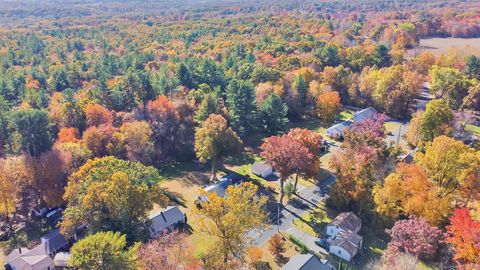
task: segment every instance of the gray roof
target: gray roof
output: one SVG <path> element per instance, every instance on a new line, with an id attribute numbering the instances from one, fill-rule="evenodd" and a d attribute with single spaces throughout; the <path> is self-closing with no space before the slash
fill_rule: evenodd
<path id="1" fill-rule="evenodd" d="M 253 173 L 257 172 L 261 173 L 266 172 L 271 172 L 273 167 L 265 163 L 261 162 L 255 162 L 252 166 L 251 170 L 252 170 Z"/>
<path id="2" fill-rule="evenodd" d="M 373 116 L 373 115 L 377 113 L 377 112 L 374 108 L 370 107 L 359 111 L 355 113 L 354 113 L 353 117 L 352 117 L 354 121 L 362 121 Z"/>
<path id="3" fill-rule="evenodd" d="M 289 262 L 282 267 L 281 270 L 330 270 L 335 269 L 328 261 L 324 260 L 320 261 L 318 258 L 311 254 L 303 254 L 301 255 L 297 255 L 291 258 Z"/>
<path id="4" fill-rule="evenodd" d="M 217 195 L 223 198 L 224 197 L 226 193 L 226 189 L 231 185 L 231 180 L 229 179 L 224 178 L 211 185 L 204 188 L 204 191 L 209 192 L 213 192 L 217 193 Z M 202 197 L 206 197 L 204 196 L 200 196 L 202 200 L 206 201 L 207 199 Z"/>
<path id="5" fill-rule="evenodd" d="M 55 252 L 68 245 L 68 241 L 65 238 L 60 232 L 58 228 L 55 230 L 50 232 L 41 238 L 41 242 L 45 245 L 45 249 L 47 253 L 47 254 L 51 254 Z"/>
<path id="6" fill-rule="evenodd" d="M 353 124 L 353 122 L 349 120 L 342 122 L 338 124 L 336 124 L 327 129 L 327 132 L 333 130 L 335 130 L 339 132 L 343 132 L 345 129 Z"/>
<path id="7" fill-rule="evenodd" d="M 349 232 L 357 232 L 360 230 L 362 222 L 361 219 L 352 212 L 342 212 L 328 225 L 333 225 L 338 227 L 344 231 Z"/>
<path id="8" fill-rule="evenodd" d="M 43 243 L 31 250 L 26 248 L 22 248 L 22 254 L 19 253 L 18 249 L 13 250 L 6 258 L 6 263 L 12 267 L 17 270 L 44 270 L 49 267 L 53 267 L 53 261 L 50 256 L 46 252 L 46 248 Z"/>
<path id="9" fill-rule="evenodd" d="M 176 206 L 170 206 L 162 210 L 156 212 L 149 216 L 149 219 L 151 223 L 151 229 L 155 232 L 163 231 L 164 230 L 170 226 L 184 220 L 184 215 L 182 211 Z"/>

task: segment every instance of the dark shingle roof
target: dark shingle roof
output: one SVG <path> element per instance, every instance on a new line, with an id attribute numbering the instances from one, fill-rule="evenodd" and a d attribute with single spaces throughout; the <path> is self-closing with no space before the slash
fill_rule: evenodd
<path id="1" fill-rule="evenodd" d="M 152 229 L 156 232 L 162 231 L 174 224 L 175 224 L 184 219 L 184 215 L 182 211 L 176 206 L 170 206 L 162 210 L 158 211 L 151 215 L 150 216 L 149 218 L 151 222 Z"/>
<path id="2" fill-rule="evenodd" d="M 323 262 L 318 259 L 318 258 L 311 254 L 301 254 L 303 255 L 298 255 L 291 258 L 289 262 L 282 267 L 281 270 L 330 270 L 334 269 L 328 261 Z"/>

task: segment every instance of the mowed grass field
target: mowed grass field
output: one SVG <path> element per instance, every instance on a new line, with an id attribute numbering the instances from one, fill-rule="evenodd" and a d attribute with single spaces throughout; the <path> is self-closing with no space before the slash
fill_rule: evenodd
<path id="1" fill-rule="evenodd" d="M 437 56 L 443 54 L 448 54 L 451 49 L 457 50 L 461 53 L 467 55 L 475 54 L 476 55 L 480 55 L 480 38 L 431 38 L 427 39 L 421 39 L 418 47 L 413 49 L 409 50 L 407 54 L 410 58 L 423 52 L 430 52 Z"/>

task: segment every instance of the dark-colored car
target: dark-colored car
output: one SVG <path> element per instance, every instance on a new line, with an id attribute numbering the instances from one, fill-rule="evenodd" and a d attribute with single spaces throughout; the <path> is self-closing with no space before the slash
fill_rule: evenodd
<path id="1" fill-rule="evenodd" d="M 59 222 L 62 217 L 63 213 L 63 209 L 61 208 L 55 208 L 57 209 L 53 209 L 48 212 L 45 217 L 47 221 L 47 223 L 51 225 L 55 225 Z"/>
<path id="2" fill-rule="evenodd" d="M 327 250 L 329 250 L 330 244 L 326 239 L 321 239 L 314 242 L 318 245 L 318 246 L 323 248 Z"/>

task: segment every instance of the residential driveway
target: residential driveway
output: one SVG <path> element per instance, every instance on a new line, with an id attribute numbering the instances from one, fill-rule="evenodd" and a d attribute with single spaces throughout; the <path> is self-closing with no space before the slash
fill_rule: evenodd
<path id="1" fill-rule="evenodd" d="M 398 128 L 392 131 L 392 135 L 387 135 L 387 136 L 386 140 L 387 144 L 393 143 L 394 144 L 400 144 L 402 147 L 405 146 L 405 142 L 403 138 L 403 137 L 408 130 L 409 126 L 409 124 L 407 123 L 403 123 L 399 121 L 389 121 L 398 124 Z"/>
<path id="2" fill-rule="evenodd" d="M 293 226 L 288 229 L 285 231 L 289 234 L 293 236 L 298 239 L 307 246 L 309 250 L 318 253 L 328 254 L 328 251 L 318 246 L 315 242 L 319 240 L 319 238 L 314 237 L 309 234 L 299 230 Z"/>
<path id="3" fill-rule="evenodd" d="M 331 175 L 327 178 L 322 180 L 318 186 L 310 187 L 299 187 L 297 203 L 291 204 L 287 204 L 280 213 L 280 218 L 278 219 L 278 213 L 273 213 L 268 227 L 263 230 L 253 230 L 247 233 L 247 237 L 249 237 L 254 245 L 261 245 L 267 241 L 273 235 L 281 231 L 287 231 L 293 227 L 293 220 L 300 217 L 305 213 L 316 206 L 322 200 L 326 198 L 330 186 L 334 184 L 336 179 L 334 175 Z"/>

